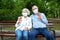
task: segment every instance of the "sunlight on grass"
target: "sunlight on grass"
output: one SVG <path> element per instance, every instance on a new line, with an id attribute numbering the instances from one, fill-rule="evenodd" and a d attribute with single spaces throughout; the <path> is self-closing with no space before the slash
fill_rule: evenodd
<path id="1" fill-rule="evenodd" d="M 51 29 L 55 30 L 60 30 L 60 24 L 58 23 L 54 23 L 54 28 Z"/>

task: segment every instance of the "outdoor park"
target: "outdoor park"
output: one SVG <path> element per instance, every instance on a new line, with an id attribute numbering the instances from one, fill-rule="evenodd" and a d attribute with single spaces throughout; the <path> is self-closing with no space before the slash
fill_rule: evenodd
<path id="1" fill-rule="evenodd" d="M 18 17 L 21 16 L 22 16 L 22 9 L 24 8 L 28 8 L 30 11 L 30 15 L 29 16 L 33 14 L 32 9 L 33 4 L 34 5 L 38 6 L 39 12 L 40 12 L 45 14 L 47 18 L 49 23 L 48 22 L 47 29 L 53 33 L 54 37 L 55 40 L 60 40 L 60 0 L 0 0 L 0 40 L 15 40 L 15 31 L 16 27 L 15 29 L 15 24 L 17 20 Z M 44 36 L 42 35 L 37 35 L 36 40 L 46 40 Z"/>

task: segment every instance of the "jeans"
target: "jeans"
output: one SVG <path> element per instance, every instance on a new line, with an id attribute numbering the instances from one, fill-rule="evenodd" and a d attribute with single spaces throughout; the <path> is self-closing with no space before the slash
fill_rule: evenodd
<path id="1" fill-rule="evenodd" d="M 25 39 L 23 40 L 28 40 L 28 35 L 29 31 L 27 29 L 26 31 L 16 30 L 15 32 L 16 36 L 16 40 L 20 40 Z"/>
<path id="2" fill-rule="evenodd" d="M 47 39 L 45 40 L 54 40 L 54 37 L 53 35 L 50 31 L 49 32 L 47 28 L 34 28 L 29 34 L 29 40 L 35 40 L 35 36 L 36 38 L 37 34 L 41 34 L 45 36 L 44 37 Z"/>

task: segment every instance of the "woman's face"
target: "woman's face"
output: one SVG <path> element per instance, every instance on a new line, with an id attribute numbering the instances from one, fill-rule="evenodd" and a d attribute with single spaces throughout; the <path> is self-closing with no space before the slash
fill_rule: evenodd
<path id="1" fill-rule="evenodd" d="M 25 10 L 21 12 L 26 13 L 28 12 Z"/>
<path id="2" fill-rule="evenodd" d="M 22 10 L 22 15 L 25 16 L 29 15 L 28 14 L 26 10 L 24 10 L 23 12 Z"/>

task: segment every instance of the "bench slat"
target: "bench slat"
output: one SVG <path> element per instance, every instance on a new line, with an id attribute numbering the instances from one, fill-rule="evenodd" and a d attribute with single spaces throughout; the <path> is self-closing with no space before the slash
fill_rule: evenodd
<path id="1" fill-rule="evenodd" d="M 2 30 L 2 33 L 1 31 L 0 36 L 12 37 L 15 37 L 15 31 L 6 30 Z M 8 23 L 2 22 L 4 23 L 0 23 L 0 26 L 3 28 L 7 28 L 14 27 L 15 29 L 15 22 Z M 54 23 L 50 22 L 47 24 L 47 28 L 53 28 L 53 24 Z M 38 37 L 44 37 L 42 35 L 38 35 Z"/>

